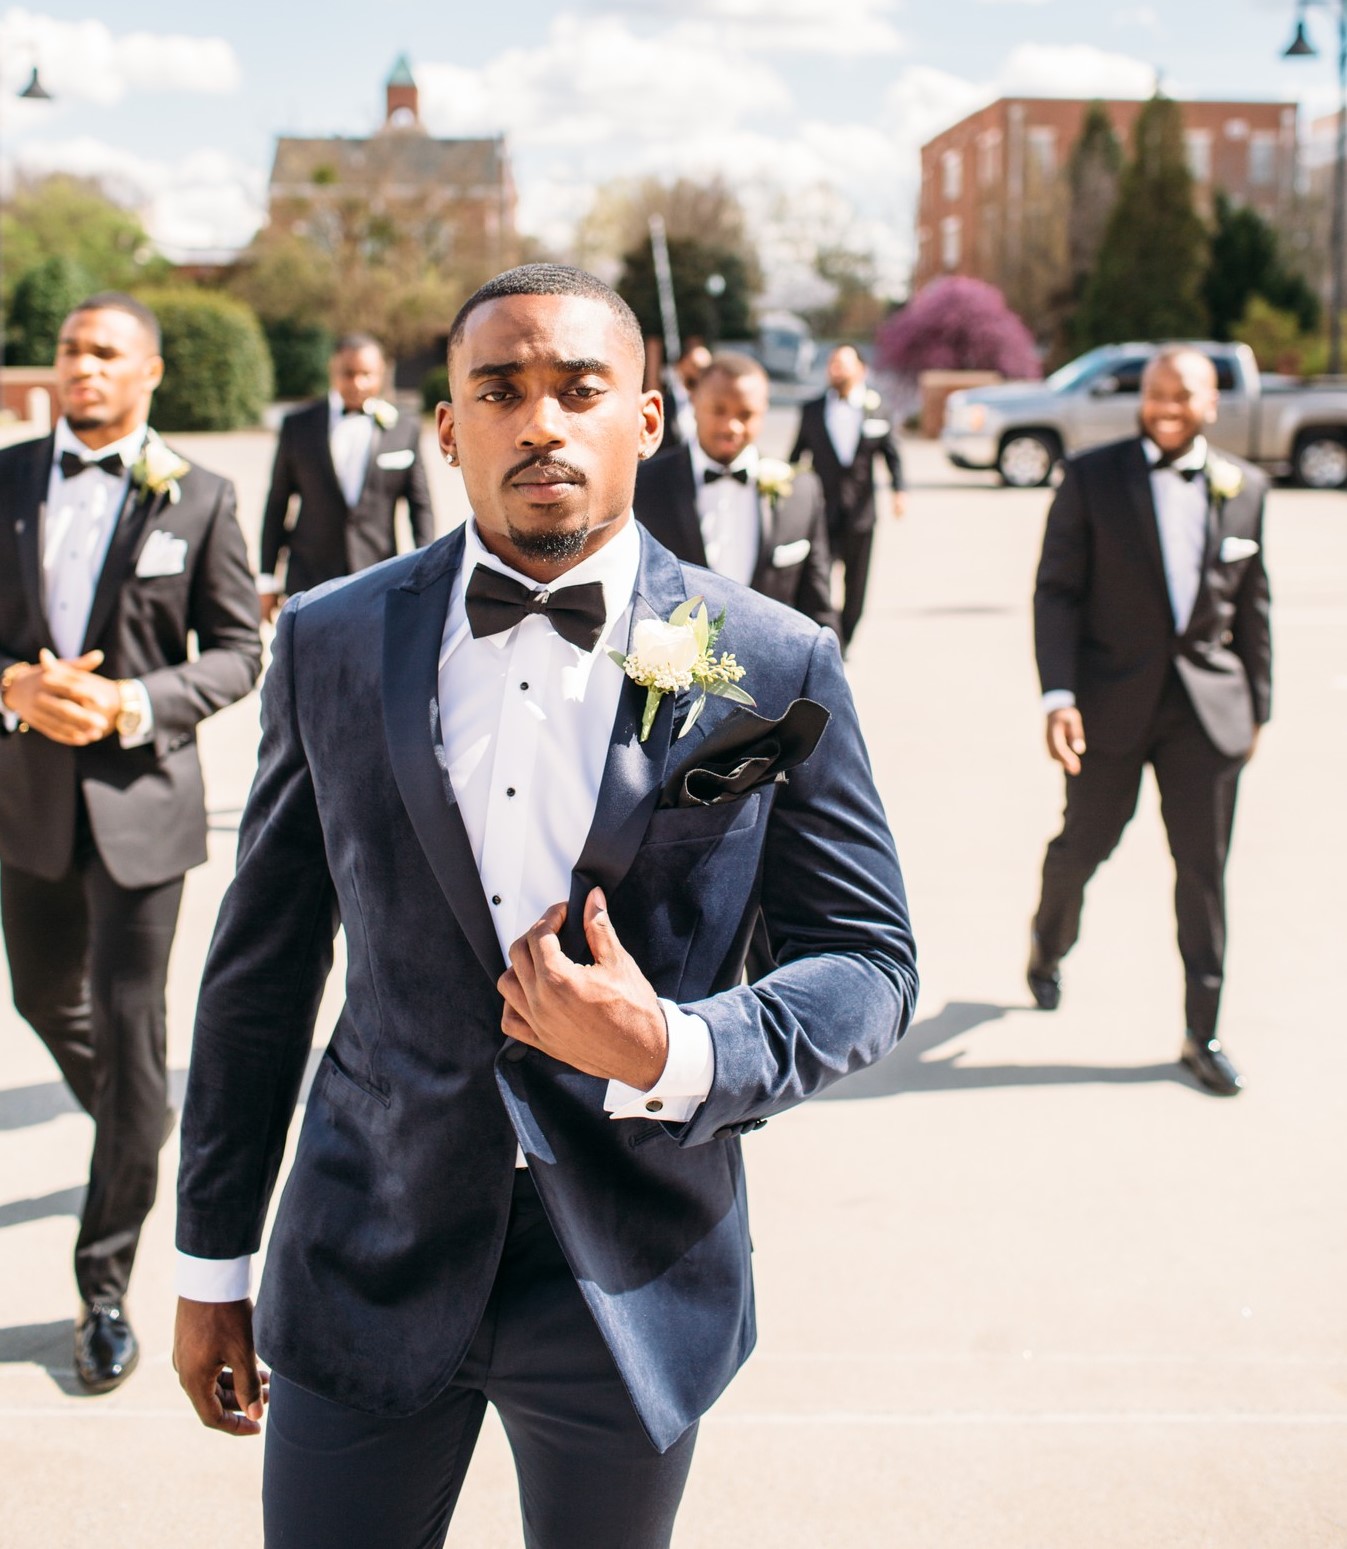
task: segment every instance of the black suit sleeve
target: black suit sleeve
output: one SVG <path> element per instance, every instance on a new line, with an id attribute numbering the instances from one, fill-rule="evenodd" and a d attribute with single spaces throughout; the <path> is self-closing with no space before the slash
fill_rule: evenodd
<path id="1" fill-rule="evenodd" d="M 434 540 L 435 532 L 434 513 L 430 498 L 425 470 L 420 454 L 419 429 L 411 444 L 416 456 L 408 472 L 406 497 L 414 546 L 420 549 Z"/>
<path id="2" fill-rule="evenodd" d="M 788 462 L 797 463 L 801 458 L 806 450 L 812 450 L 807 433 L 807 410 L 802 410 L 795 440 L 789 455 Z"/>
<path id="3" fill-rule="evenodd" d="M 1235 602 L 1233 630 L 1233 648 L 1244 666 L 1251 691 L 1255 724 L 1260 726 L 1270 720 L 1272 650 L 1270 624 L 1270 589 L 1262 551 L 1264 494 L 1261 498 L 1256 532 L 1260 547 L 1247 563 Z"/>
<path id="4" fill-rule="evenodd" d="M 291 497 L 299 492 L 295 469 L 293 446 L 293 419 L 287 418 L 282 424 L 279 435 L 270 488 L 265 506 L 261 531 L 259 569 L 263 575 L 274 575 L 282 552 L 287 547 L 285 524 Z"/>
<path id="5" fill-rule="evenodd" d="M 261 664 L 257 591 L 236 517 L 236 501 L 233 485 L 221 479 L 189 595 L 187 626 L 197 636 L 197 658 L 140 675 L 152 708 L 156 752 L 163 758 L 174 742 L 191 731 L 203 719 L 246 694 L 258 678 Z"/>
<path id="6" fill-rule="evenodd" d="M 822 627 L 830 628 L 840 639 L 840 620 L 832 605 L 832 560 L 826 520 L 826 509 L 821 486 L 816 484 L 809 535 L 811 548 L 803 569 L 796 605 L 797 609 Z"/>
<path id="7" fill-rule="evenodd" d="M 877 453 L 885 462 L 894 491 L 900 491 L 904 488 L 903 467 L 896 436 L 891 424 L 890 429 L 876 448 Z"/>
<path id="8" fill-rule="evenodd" d="M 1058 690 L 1076 691 L 1077 656 L 1085 594 L 1090 580 L 1091 542 L 1079 472 L 1071 463 L 1048 513 L 1034 597 L 1035 648 L 1042 692 Z"/>

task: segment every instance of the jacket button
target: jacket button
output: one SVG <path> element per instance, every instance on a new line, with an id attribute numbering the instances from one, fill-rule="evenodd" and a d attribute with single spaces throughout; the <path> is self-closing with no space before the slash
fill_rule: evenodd
<path id="1" fill-rule="evenodd" d="M 516 1063 L 522 1061 L 528 1053 L 528 1046 L 518 1041 L 506 1047 L 504 1054 L 505 1059 Z"/>
<path id="2" fill-rule="evenodd" d="M 654 1114 L 662 1111 L 664 1105 L 662 1101 L 658 1099 L 652 1099 L 644 1105 L 647 1112 Z"/>

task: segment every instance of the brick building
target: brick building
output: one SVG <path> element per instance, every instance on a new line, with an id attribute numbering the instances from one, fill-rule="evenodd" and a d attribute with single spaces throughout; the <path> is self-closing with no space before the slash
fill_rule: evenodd
<path id="1" fill-rule="evenodd" d="M 1000 100 L 954 124 L 922 147 L 914 290 L 943 274 L 971 275 L 996 284 L 1030 321 L 1066 270 L 1067 194 L 1065 172 L 1090 103 L 1085 100 L 1011 98 Z M 1200 208 L 1208 209 L 1218 188 L 1276 222 L 1294 197 L 1297 172 L 1297 109 L 1292 103 L 1181 102 L 1190 163 Z M 1130 147 L 1133 126 L 1143 104 L 1135 99 L 1103 103 L 1123 147 Z"/>

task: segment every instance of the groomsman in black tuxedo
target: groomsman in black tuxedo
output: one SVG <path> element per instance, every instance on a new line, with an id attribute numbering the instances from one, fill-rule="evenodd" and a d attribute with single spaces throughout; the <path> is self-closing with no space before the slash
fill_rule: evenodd
<path id="1" fill-rule="evenodd" d="M 1216 1035 L 1226 936 L 1223 881 L 1239 776 L 1270 713 L 1271 665 L 1268 582 L 1261 551 L 1266 478 L 1251 466 L 1213 454 L 1202 432 L 1217 416 L 1217 381 L 1210 360 L 1191 348 L 1173 347 L 1155 356 L 1142 379 L 1141 436 L 1073 458 L 1049 513 L 1035 595 L 1036 643 L 1049 753 L 1068 773 L 1064 829 L 1048 846 L 1028 972 L 1031 991 L 1042 1010 L 1056 1009 L 1060 996 L 1059 963 L 1077 939 L 1085 885 L 1111 852 L 1135 809 L 1142 771 L 1148 762 L 1156 774 L 1176 877 L 1178 941 L 1186 975 L 1186 1033 L 1181 1058 L 1205 1088 L 1219 1095 L 1236 1095 L 1244 1082 Z"/>
<path id="2" fill-rule="evenodd" d="M 665 404 L 664 432 L 659 452 L 672 451 L 695 440 L 696 430 L 692 396 L 702 375 L 711 363 L 712 353 L 701 338 L 691 337 L 685 342 L 678 360 L 662 372 L 660 385 Z"/>
<path id="3" fill-rule="evenodd" d="M 75 1372 L 87 1391 L 107 1392 L 131 1373 L 139 1353 L 123 1302 L 143 1221 L 155 1200 L 159 1150 L 167 1131 L 165 983 L 186 870 L 206 860 L 206 820 L 195 737 L 197 722 L 248 692 L 260 667 L 256 596 L 229 482 L 181 460 L 146 427 L 151 397 L 163 374 L 157 321 L 141 304 L 117 293 L 92 297 L 66 318 L 59 331 L 55 377 L 63 414 L 52 435 L 0 450 L 0 911 L 16 1008 L 38 1033 L 96 1128 L 89 1185 L 75 1251 L 75 1274 L 83 1305 L 75 1346 Z"/>
<path id="4" fill-rule="evenodd" d="M 381 396 L 387 369 L 382 347 L 368 334 L 349 334 L 337 340 L 329 365 L 329 396 L 288 414 L 282 425 L 262 527 L 258 586 L 264 618 L 272 618 L 286 594 L 295 594 L 333 578 L 357 572 L 396 554 L 395 512 L 399 499 L 406 502 L 415 547 L 424 547 L 434 537 L 434 518 L 419 452 L 420 417 L 402 414 Z M 284 583 L 275 575 L 283 552 L 288 556 Z M 299 501 L 293 521 L 288 520 L 293 496 Z"/>
<path id="5" fill-rule="evenodd" d="M 867 386 L 865 365 L 853 345 L 841 345 L 831 353 L 827 370 L 829 385 L 826 395 L 802 405 L 800 424 L 790 459 L 796 463 L 807 451 L 825 491 L 828 533 L 833 556 L 841 561 L 845 586 L 840 622 L 843 651 L 848 649 L 864 608 L 876 519 L 875 460 L 882 459 L 892 484 L 891 507 L 894 517 L 902 517 L 905 507 L 901 459 L 891 419 L 884 416 L 880 395 Z"/>
<path id="6" fill-rule="evenodd" d="M 831 602 L 831 569 L 822 486 L 816 475 L 761 457 L 755 442 L 769 406 L 769 383 L 763 368 L 749 356 L 727 353 L 716 356 L 702 374 L 692 397 L 696 433 L 689 442 L 642 465 L 638 471 L 634 508 L 636 517 L 658 540 L 685 562 L 704 566 L 786 604 L 837 633 L 839 624 Z"/>

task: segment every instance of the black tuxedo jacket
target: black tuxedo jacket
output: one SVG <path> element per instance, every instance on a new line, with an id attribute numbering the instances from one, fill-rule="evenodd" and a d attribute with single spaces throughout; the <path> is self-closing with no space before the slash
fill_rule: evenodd
<path id="1" fill-rule="evenodd" d="M 395 512 L 398 499 L 406 499 L 415 547 L 424 547 L 434 537 L 434 518 L 419 452 L 420 416 L 402 413 L 388 431 L 374 425 L 367 473 L 360 497 L 354 507 L 347 505 L 332 460 L 329 440 L 330 408 L 326 398 L 289 413 L 282 423 L 261 533 L 260 568 L 263 574 L 274 574 L 282 551 L 288 552 L 286 589 L 291 595 L 331 579 L 357 572 L 396 554 Z M 299 507 L 292 527 L 286 525 L 291 497 L 299 496 Z"/>
<path id="2" fill-rule="evenodd" d="M 179 481 L 180 501 L 129 489 L 95 591 L 83 650 L 102 649 L 104 676 L 143 680 L 153 712 L 153 742 L 123 750 L 116 735 L 85 748 L 68 748 L 34 732 L 5 734 L 0 723 L 0 862 L 54 881 L 71 867 L 78 791 L 82 792 L 95 844 L 114 881 L 129 889 L 170 881 L 206 859 L 206 816 L 194 728 L 204 717 L 245 695 L 257 677 L 261 659 L 256 591 L 236 517 L 233 484 L 194 465 Z M 41 531 L 55 442 L 51 436 L 0 450 L 0 671 L 17 661 L 36 661 L 42 647 L 55 650 L 43 605 Z M 155 531 L 186 541 L 184 568 L 173 575 L 137 576 L 137 563 L 146 543 Z M 189 637 L 199 653 L 189 660 Z"/>
<path id="3" fill-rule="evenodd" d="M 854 461 L 843 466 L 826 428 L 826 395 L 803 404 L 796 440 L 789 459 L 796 463 L 807 451 L 824 490 L 829 531 L 835 534 L 841 530 L 864 531 L 874 529 L 876 515 L 875 506 L 874 459 L 883 459 L 895 490 L 904 486 L 901 459 L 892 423 L 881 406 L 865 423 L 872 428 L 861 435 Z"/>
<path id="4" fill-rule="evenodd" d="M 1043 689 L 1074 691 L 1090 747 L 1117 754 L 1135 750 L 1149 734 L 1171 664 L 1177 670 L 1200 721 L 1216 748 L 1232 757 L 1248 752 L 1255 727 L 1269 719 L 1271 704 L 1271 650 L 1268 581 L 1261 548 L 1267 479 L 1258 469 L 1221 454 L 1242 473 L 1242 488 L 1228 500 L 1211 498 L 1202 579 L 1189 624 L 1177 634 L 1168 591 L 1147 462 L 1140 437 L 1094 449 L 1070 460 L 1047 519 L 1034 602 L 1037 663 Z"/>
<path id="5" fill-rule="evenodd" d="M 201 990 L 182 1131 L 177 1245 L 193 1255 L 226 1259 L 258 1249 L 340 919 L 348 944 L 347 1001 L 313 1084 L 256 1303 L 258 1348 L 287 1378 L 320 1395 L 372 1413 L 410 1414 L 431 1401 L 454 1376 L 491 1292 L 509 1216 L 518 1142 L 574 1275 L 655 1446 L 666 1449 L 720 1393 L 754 1344 L 752 1277 L 740 1134 L 887 1052 L 912 1016 L 917 974 L 900 873 L 833 635 L 750 590 L 687 566 L 643 533 L 631 628 L 703 593 L 765 718 L 805 696 L 832 712 L 817 750 L 782 783 L 769 780 L 715 805 L 661 806 L 660 793 L 718 729 L 749 726 L 745 711 L 714 697 L 682 739 L 692 695 L 663 697 L 646 741 L 639 740 L 645 690 L 624 682 L 590 830 L 574 871 L 562 947 L 584 962 L 583 899 L 602 884 L 616 932 L 658 992 L 705 1018 L 715 1052 L 713 1089 L 686 1124 L 611 1120 L 602 1108 L 607 1084 L 501 1035 L 503 959 L 446 764 L 436 677 L 446 613 L 464 551 L 462 528 L 423 551 L 296 598 L 281 613 L 265 688 L 259 769 L 240 832 L 237 876 L 223 903 Z M 754 985 L 741 983 L 745 951 L 760 912 L 779 967 Z"/>
<path id="6" fill-rule="evenodd" d="M 839 626 L 831 601 L 831 564 L 821 485 L 808 471 L 797 471 L 790 495 L 778 498 L 760 497 L 761 524 L 758 562 L 751 583 L 754 590 L 785 604 L 837 633 Z M 706 567 L 707 560 L 700 524 L 692 453 L 685 445 L 642 464 L 638 471 L 633 509 L 639 521 L 683 562 Z"/>

